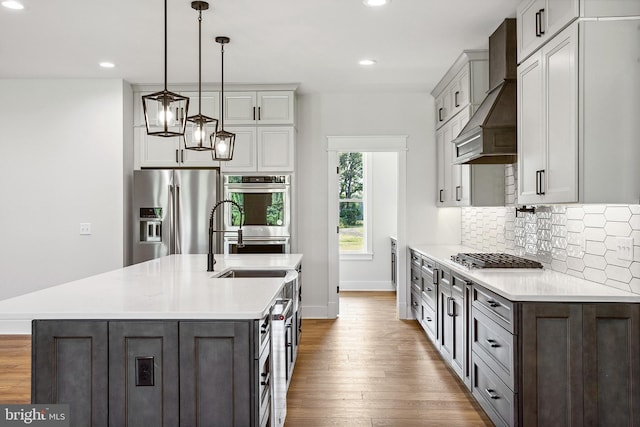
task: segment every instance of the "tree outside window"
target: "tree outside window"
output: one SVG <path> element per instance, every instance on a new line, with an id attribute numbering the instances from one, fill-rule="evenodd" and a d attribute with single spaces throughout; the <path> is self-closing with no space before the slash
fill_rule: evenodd
<path id="1" fill-rule="evenodd" d="M 365 182 L 365 159 L 362 153 L 356 152 L 339 153 L 339 235 L 340 251 L 346 253 L 361 253 L 366 252 L 367 246 L 366 226 L 367 214 L 365 207 L 365 197 L 366 193 Z"/>

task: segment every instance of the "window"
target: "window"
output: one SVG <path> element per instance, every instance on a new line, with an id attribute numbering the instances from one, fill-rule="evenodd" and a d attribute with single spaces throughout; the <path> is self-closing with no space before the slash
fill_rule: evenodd
<path id="1" fill-rule="evenodd" d="M 371 212 L 368 205 L 367 189 L 370 185 L 367 180 L 370 175 L 368 168 L 370 162 L 368 153 L 354 152 L 342 152 L 338 154 L 339 158 L 339 238 L 341 257 L 361 258 L 365 254 L 367 259 L 371 258 L 370 230 L 371 220 Z"/>

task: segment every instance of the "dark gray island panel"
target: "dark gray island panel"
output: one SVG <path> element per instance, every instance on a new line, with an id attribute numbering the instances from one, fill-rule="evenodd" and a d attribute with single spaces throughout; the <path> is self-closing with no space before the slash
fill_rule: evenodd
<path id="1" fill-rule="evenodd" d="M 253 359 L 250 342 L 250 322 L 223 322 L 180 322 L 180 426 L 250 426 L 254 417 L 254 405 L 252 405 L 252 383 L 251 374 L 253 366 Z"/>
<path id="2" fill-rule="evenodd" d="M 108 323 L 104 321 L 81 322 L 60 320 L 54 321 L 37 321 L 33 321 L 32 341 L 33 348 L 32 371 L 32 403 L 52 404 L 65 403 L 70 405 L 70 425 L 77 427 L 91 426 L 96 427 L 107 427 L 108 420 Z"/>
<path id="3" fill-rule="evenodd" d="M 179 425 L 179 390 L 178 363 L 178 323 L 174 321 L 109 321 L 109 425 L 113 427 L 120 426 L 150 426 L 167 427 Z"/>

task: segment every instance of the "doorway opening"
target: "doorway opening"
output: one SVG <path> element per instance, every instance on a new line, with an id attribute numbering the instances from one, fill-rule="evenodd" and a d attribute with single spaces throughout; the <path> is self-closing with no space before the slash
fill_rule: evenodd
<path id="1" fill-rule="evenodd" d="M 405 223 L 406 189 L 406 136 L 358 136 L 354 137 L 328 137 L 329 165 L 328 187 L 329 191 L 329 298 L 328 317 L 337 317 L 339 313 L 339 291 L 396 291 L 397 314 L 399 318 L 406 318 L 408 311 L 405 286 L 393 286 L 392 276 L 396 279 L 396 283 L 405 283 L 406 271 Z M 394 264 L 396 271 L 392 274 L 391 236 L 397 240 L 397 252 Z"/>

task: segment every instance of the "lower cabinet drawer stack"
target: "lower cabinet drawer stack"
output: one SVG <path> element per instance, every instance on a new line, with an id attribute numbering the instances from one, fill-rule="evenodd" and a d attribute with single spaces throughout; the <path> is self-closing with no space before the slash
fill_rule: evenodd
<path id="1" fill-rule="evenodd" d="M 516 420 L 515 405 L 517 396 L 516 378 L 516 358 L 517 338 L 513 313 L 513 303 L 481 287 L 474 285 L 472 291 L 471 348 L 472 374 L 472 394 L 480 404 L 497 426 L 513 426 Z"/>

